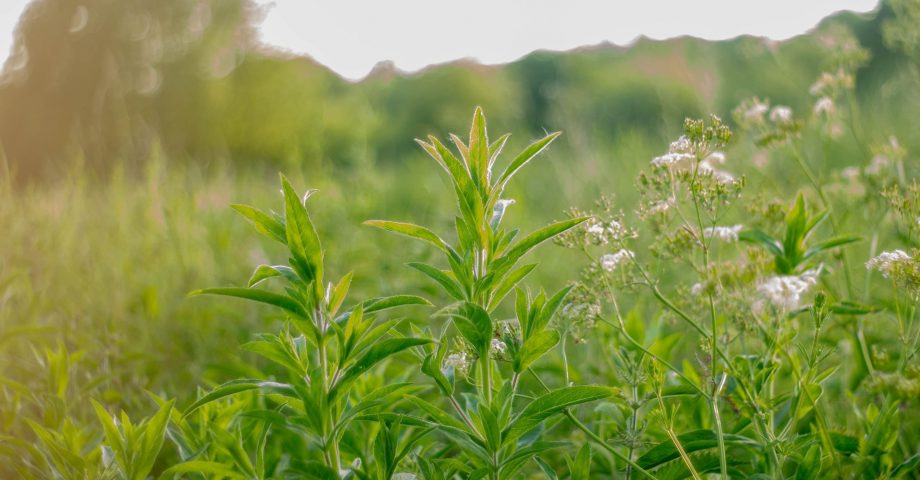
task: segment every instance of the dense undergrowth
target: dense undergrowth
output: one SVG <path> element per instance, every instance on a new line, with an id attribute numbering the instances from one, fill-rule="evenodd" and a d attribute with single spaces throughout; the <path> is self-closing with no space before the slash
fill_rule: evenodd
<path id="1" fill-rule="evenodd" d="M 589 202 L 590 190 L 567 199 L 577 204 L 563 214 L 558 191 L 575 192 L 593 172 L 549 157 L 556 133 L 514 149 L 508 136 L 490 137 L 482 110 L 475 111 L 469 136 L 417 141 L 434 163 L 386 171 L 356 172 L 346 181 L 282 177 L 281 190 L 261 176 L 165 169 L 160 159 L 149 159 L 145 185 L 116 173 L 101 190 L 77 178 L 52 189 L 4 187 L 0 211 L 4 260 L 0 267 L 0 408 L 0 476 L 9 478 L 356 478 L 360 479 L 539 478 L 917 478 L 920 464 L 920 330 L 916 308 L 920 292 L 920 186 L 915 158 L 894 138 L 868 122 L 854 98 L 854 71 L 866 61 L 865 51 L 844 41 L 810 89 L 814 108 L 804 113 L 754 97 L 738 106 L 732 118 L 687 119 L 672 143 L 618 153 L 639 171 L 634 176 L 624 160 L 609 195 Z"/>

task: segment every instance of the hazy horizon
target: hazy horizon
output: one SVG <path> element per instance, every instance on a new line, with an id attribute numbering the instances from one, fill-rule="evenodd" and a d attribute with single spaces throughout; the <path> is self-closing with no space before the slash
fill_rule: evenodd
<path id="1" fill-rule="evenodd" d="M 768 3 L 728 2 L 713 0 L 690 3 L 660 0 L 631 5 L 625 13 L 614 4 L 598 4 L 584 0 L 557 5 L 547 0 L 527 2 L 516 0 L 494 4 L 479 0 L 470 8 L 456 11 L 421 0 L 405 0 L 399 7 L 355 0 L 311 4 L 295 0 L 254 0 L 267 10 L 259 27 L 262 43 L 293 54 L 309 56 L 348 80 L 360 80 L 381 62 L 392 62 L 401 72 L 415 72 L 430 66 L 461 59 L 471 59 L 488 65 L 508 63 L 537 50 L 564 51 L 608 42 L 620 46 L 628 46 L 641 37 L 661 40 L 689 35 L 709 40 L 722 40 L 748 34 L 781 41 L 805 33 L 815 27 L 823 18 L 844 10 L 865 13 L 877 8 L 877 0 L 858 0 L 799 2 L 785 0 Z M 0 53 L 5 61 L 12 47 L 14 30 L 29 0 L 8 0 L 0 5 Z M 475 29 L 477 35 L 469 36 L 466 26 L 481 22 Z M 473 18 L 474 12 L 485 11 L 495 12 L 482 18 Z M 419 21 L 418 12 L 426 12 L 431 21 Z M 794 6 L 797 13 L 794 19 L 787 16 Z M 512 24 L 503 19 L 516 19 Z"/>

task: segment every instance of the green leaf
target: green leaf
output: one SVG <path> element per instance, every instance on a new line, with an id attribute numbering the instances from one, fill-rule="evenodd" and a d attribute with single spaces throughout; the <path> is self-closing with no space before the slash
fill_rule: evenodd
<path id="1" fill-rule="evenodd" d="M 322 291 L 323 265 L 323 254 L 317 233 L 306 209 L 300 198 L 287 179 L 282 174 L 282 185 L 285 201 L 286 236 L 288 246 L 293 257 L 293 267 L 307 284 L 314 281 L 318 291 Z"/>
<path id="2" fill-rule="evenodd" d="M 893 469 L 891 474 L 891 478 L 897 478 L 910 473 L 917 473 L 920 469 L 920 452 L 910 457 Z"/>
<path id="3" fill-rule="evenodd" d="M 447 293 L 452 297 L 458 300 L 464 300 L 465 298 L 461 286 L 452 278 L 449 275 L 433 266 L 419 262 L 410 262 L 407 265 L 421 272 L 442 286 Z"/>
<path id="4" fill-rule="evenodd" d="M 305 368 L 295 356 L 286 348 L 284 343 L 277 336 L 271 335 L 266 335 L 261 339 L 246 343 L 241 346 L 242 349 L 256 353 L 263 357 L 289 369 L 299 375 L 305 374 Z"/>
<path id="5" fill-rule="evenodd" d="M 805 204 L 803 194 L 799 193 L 792 208 L 788 211 L 785 219 L 786 227 L 786 233 L 783 244 L 783 251 L 788 260 L 795 264 L 797 263 L 801 245 L 804 239 L 806 233 L 807 219 L 805 208 Z"/>
<path id="6" fill-rule="evenodd" d="M 818 475 L 821 469 L 821 450 L 819 445 L 813 444 L 807 451 L 796 471 L 796 480 L 809 480 L 819 478 Z"/>
<path id="7" fill-rule="evenodd" d="M 328 301 L 330 311 L 332 315 L 335 315 L 341 306 L 349 290 L 353 276 L 352 272 L 347 273 L 333 289 L 331 296 Z"/>
<path id="8" fill-rule="evenodd" d="M 524 149 L 506 168 L 500 176 L 493 191 L 493 195 L 500 195 L 508 181 L 525 165 L 533 158 L 543 150 L 562 133 L 560 132 L 554 132 L 533 143 Z"/>
<path id="9" fill-rule="evenodd" d="M 306 479 L 313 480 L 340 480 L 342 477 L 333 469 L 317 461 L 310 461 L 303 464 L 298 470 L 304 475 Z"/>
<path id="10" fill-rule="evenodd" d="M 739 233 L 739 240 L 760 245 L 767 249 L 773 256 L 783 256 L 783 251 L 779 242 L 760 230 L 753 229 L 751 230 L 745 230 Z"/>
<path id="11" fill-rule="evenodd" d="M 501 429 L 498 423 L 498 419 L 490 408 L 484 406 L 481 402 L 478 406 L 478 412 L 487 446 L 492 451 L 499 451 L 501 444 Z"/>
<path id="12" fill-rule="evenodd" d="M 817 243 L 806 250 L 803 256 L 803 259 L 807 259 L 818 253 L 841 246 L 860 241 L 863 238 L 853 235 L 851 236 L 839 236 Z"/>
<path id="13" fill-rule="evenodd" d="M 433 305 L 429 301 L 422 297 L 411 295 L 393 295 L 395 296 L 381 297 L 368 300 L 362 303 L 364 309 L 364 313 L 369 314 L 397 307 L 411 305 L 429 306 Z"/>
<path id="14" fill-rule="evenodd" d="M 141 451 L 134 469 L 134 475 L 137 480 L 141 480 L 146 479 L 153 467 L 165 440 L 166 429 L 174 403 L 174 399 L 161 405 L 156 414 L 145 423 Z"/>
<path id="15" fill-rule="evenodd" d="M 379 228 L 421 240 L 435 246 L 444 252 L 448 252 L 449 248 L 447 244 L 437 235 L 428 229 L 414 224 L 400 222 L 380 220 L 367 220 L 362 224 Z"/>
<path id="16" fill-rule="evenodd" d="M 491 301 L 490 299 L 488 311 L 491 311 L 498 307 L 501 302 L 527 275 L 533 271 L 537 264 L 527 264 L 519 267 L 513 270 L 504 277 L 495 289 Z"/>
<path id="17" fill-rule="evenodd" d="M 206 474 L 220 478 L 238 479 L 243 480 L 247 477 L 218 462 L 198 460 L 193 460 L 177 464 L 164 471 L 162 475 L 166 477 L 174 477 L 183 474 Z"/>
<path id="18" fill-rule="evenodd" d="M 514 371 L 520 373 L 524 371 L 547 352 L 557 345 L 560 339 L 560 334 L 554 330 L 546 330 L 537 333 L 525 340 L 515 360 Z"/>
<path id="19" fill-rule="evenodd" d="M 253 273 L 248 282 L 247 286 L 251 288 L 267 279 L 282 276 L 292 283 L 300 283 L 301 281 L 294 271 L 290 267 L 282 265 L 277 266 L 263 265 L 259 265 Z"/>
<path id="20" fill-rule="evenodd" d="M 883 309 L 875 306 L 864 305 L 849 301 L 841 301 L 843 302 L 832 304 L 828 309 L 830 312 L 841 315 L 864 315 L 874 313 Z"/>
<path id="21" fill-rule="evenodd" d="M 657 445 L 648 451 L 635 462 L 644 469 L 650 469 L 679 458 L 680 454 L 672 442 L 668 440 Z M 718 439 L 716 433 L 710 430 L 698 430 L 678 435 L 678 439 L 685 450 L 688 454 L 699 451 L 718 447 Z M 757 442 L 744 436 L 729 434 L 722 435 L 726 445 L 739 445 L 758 446 Z"/>
<path id="22" fill-rule="evenodd" d="M 496 268 L 503 266 L 505 262 L 513 264 L 521 257 L 539 244 L 556 236 L 590 219 L 592 217 L 579 217 L 555 223 L 540 229 L 528 235 L 515 244 L 496 262 Z"/>
<path id="23" fill-rule="evenodd" d="M 591 448 L 589 443 L 585 443 L 580 449 L 574 461 L 571 466 L 571 480 L 590 480 L 590 475 L 591 459 L 592 455 Z"/>
<path id="24" fill-rule="evenodd" d="M 469 144 L 471 173 L 474 179 L 479 185 L 482 190 L 488 188 L 488 163 L 490 157 L 486 121 L 481 107 L 476 107 L 474 113 L 471 127 Z"/>
<path id="25" fill-rule="evenodd" d="M 490 173 L 492 169 L 497 158 L 501 153 L 511 135 L 510 133 L 506 133 L 501 136 L 496 140 L 489 146 L 489 164 L 488 166 Z"/>
<path id="26" fill-rule="evenodd" d="M 480 355 L 486 355 L 488 354 L 493 333 L 492 321 L 488 313 L 481 307 L 470 302 L 463 302 L 452 316 L 453 316 L 455 326 L 460 333 Z"/>
<path id="27" fill-rule="evenodd" d="M 102 426 L 106 444 L 112 449 L 116 461 L 119 465 L 124 467 L 129 455 L 122 440 L 122 436 L 117 427 L 115 421 L 115 416 L 109 413 L 101 404 L 94 400 L 91 400 L 92 405 Z"/>
<path id="28" fill-rule="evenodd" d="M 246 391 L 258 389 L 271 391 L 279 391 L 289 395 L 293 392 L 293 388 L 289 385 L 281 383 L 248 379 L 239 379 L 227 382 L 217 387 L 196 401 L 186 409 L 182 416 L 183 419 L 199 408 L 207 404 L 225 397 Z"/>
<path id="29" fill-rule="evenodd" d="M 453 180 L 455 187 L 459 192 L 466 192 L 471 181 L 469 170 L 465 162 L 457 159 L 436 137 L 429 136 L 432 145 L 435 150 L 435 154 L 439 156 Z"/>
<path id="30" fill-rule="evenodd" d="M 548 325 L 559 308 L 569 293 L 574 288 L 574 284 L 563 288 L 548 300 L 534 320 L 533 324 L 529 325 L 527 336 L 540 331 Z"/>
<path id="31" fill-rule="evenodd" d="M 527 405 L 524 409 L 505 431 L 503 440 L 505 444 L 515 440 L 536 427 L 543 421 L 569 407 L 609 397 L 615 393 L 614 389 L 602 386 L 590 386 L 574 386 L 564 387 L 547 393 L 537 398 Z"/>
<path id="32" fill-rule="evenodd" d="M 339 389 L 365 372 L 384 359 L 410 348 L 431 343 L 433 340 L 418 338 L 391 338 L 375 344 L 359 359 L 350 367 L 346 371 L 330 392 L 330 400 L 334 398 Z"/>
<path id="33" fill-rule="evenodd" d="M 271 305 L 278 307 L 290 313 L 300 317 L 305 317 L 306 315 L 301 304 L 292 298 L 287 296 L 256 289 L 232 287 L 224 288 L 210 288 L 193 291 L 188 295 L 192 296 L 205 295 L 216 295 L 236 297 Z"/>
<path id="34" fill-rule="evenodd" d="M 285 226 L 280 222 L 271 216 L 262 211 L 248 205 L 236 204 L 232 204 L 231 207 L 249 220 L 258 231 L 263 234 L 278 241 L 283 244 L 287 244 Z"/>

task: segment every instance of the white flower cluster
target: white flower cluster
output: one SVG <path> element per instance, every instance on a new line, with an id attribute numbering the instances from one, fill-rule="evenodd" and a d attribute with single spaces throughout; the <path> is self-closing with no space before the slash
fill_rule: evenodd
<path id="1" fill-rule="evenodd" d="M 743 229 L 743 225 L 739 224 L 730 227 L 724 226 L 707 227 L 703 231 L 704 238 L 715 238 L 727 242 L 737 242 L 739 238 L 739 232 Z"/>
<path id="2" fill-rule="evenodd" d="M 790 311 L 799 307 L 801 302 L 802 297 L 810 287 L 816 284 L 821 268 L 821 267 L 804 272 L 800 275 L 773 276 L 760 283 L 758 290 L 773 306 L 782 311 Z"/>
<path id="3" fill-rule="evenodd" d="M 900 267 L 912 267 L 915 261 L 912 257 L 902 250 L 895 250 L 888 252 L 884 252 L 866 262 L 866 268 L 870 270 L 876 270 L 882 273 L 885 278 L 890 278 L 893 272 Z"/>
<path id="4" fill-rule="evenodd" d="M 822 114 L 832 115 L 835 111 L 835 105 L 832 99 L 827 96 L 823 96 L 817 100 L 814 106 L 814 113 L 819 115 Z"/>
<path id="5" fill-rule="evenodd" d="M 702 172 L 710 174 L 721 184 L 730 184 L 735 181 L 734 176 L 725 171 L 717 169 L 714 165 L 716 164 L 721 165 L 725 163 L 725 154 L 717 151 L 712 153 L 700 162 L 699 169 Z"/>
<path id="6" fill-rule="evenodd" d="M 670 168 L 685 169 L 691 168 L 696 158 L 692 142 L 685 136 L 681 136 L 679 139 L 671 143 L 669 147 L 668 153 L 654 158 L 651 163 L 653 166 Z"/>
<path id="7" fill-rule="evenodd" d="M 701 282 L 697 282 L 691 286 L 690 291 L 691 295 L 695 296 L 699 296 L 704 290 L 706 286 L 705 284 Z"/>
<path id="8" fill-rule="evenodd" d="M 611 220 L 606 222 L 592 220 L 586 228 L 588 234 L 588 238 L 591 243 L 595 245 L 605 245 L 613 241 L 619 241 L 629 236 L 628 230 L 619 222 L 615 220 Z"/>
<path id="9" fill-rule="evenodd" d="M 842 90 L 852 88 L 854 83 L 852 75 L 841 69 L 834 73 L 824 72 L 811 87 L 809 91 L 811 95 L 817 96 L 821 95 L 826 96 L 837 94 Z"/>
<path id="10" fill-rule="evenodd" d="M 785 124 L 793 122 L 793 113 L 791 107 L 780 105 L 776 105 L 778 106 L 773 107 L 770 113 L 769 117 L 772 122 L 777 123 L 781 123 Z"/>
<path id="11" fill-rule="evenodd" d="M 865 171 L 867 175 L 880 175 L 888 167 L 904 156 L 904 150 L 900 145 L 896 137 L 891 136 L 887 143 L 875 148 L 876 152 L 871 160 L 870 164 L 866 167 Z"/>
<path id="12" fill-rule="evenodd" d="M 495 355 L 500 355 L 504 354 L 507 350 L 507 346 L 502 340 L 496 339 L 492 339 L 490 344 L 491 352 Z"/>
<path id="13" fill-rule="evenodd" d="M 571 322 L 584 320 L 590 324 L 592 322 L 602 314 L 601 306 L 595 303 L 569 303 L 562 308 L 561 317 Z"/>
<path id="14" fill-rule="evenodd" d="M 769 110 L 769 105 L 755 98 L 751 102 L 749 107 L 744 110 L 741 115 L 745 121 L 753 123 L 762 123 L 766 114 Z"/>
<path id="15" fill-rule="evenodd" d="M 666 168 L 676 172 L 691 172 L 695 166 L 699 172 L 710 174 L 721 183 L 726 184 L 733 182 L 735 178 L 727 172 L 717 169 L 716 165 L 724 165 L 726 158 L 724 153 L 716 151 L 711 153 L 696 164 L 696 156 L 692 142 L 686 136 L 682 136 L 670 144 L 668 153 L 654 158 L 651 162 L 654 167 Z"/>
<path id="16" fill-rule="evenodd" d="M 665 200 L 661 200 L 653 203 L 648 207 L 648 213 L 653 215 L 665 213 L 673 207 L 675 202 L 674 203 L 673 197 Z"/>
<path id="17" fill-rule="evenodd" d="M 469 355 L 465 352 L 457 352 L 449 355 L 444 359 L 444 367 L 453 367 L 456 374 L 462 375 L 466 375 L 469 371 L 472 361 Z"/>
<path id="18" fill-rule="evenodd" d="M 614 271 L 617 267 L 635 257 L 634 252 L 626 249 L 622 249 L 612 254 L 606 254 L 601 257 L 600 262 L 603 269 L 608 272 Z"/>

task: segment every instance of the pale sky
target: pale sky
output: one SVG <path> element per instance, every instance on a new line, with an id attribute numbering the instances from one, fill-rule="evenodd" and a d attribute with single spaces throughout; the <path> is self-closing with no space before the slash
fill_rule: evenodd
<path id="1" fill-rule="evenodd" d="M 355 80 L 365 76 L 379 61 L 392 60 L 399 69 L 412 72 L 430 65 L 468 57 L 490 64 L 510 62 L 536 49 L 563 50 L 607 41 L 625 46 L 640 35 L 658 39 L 688 35 L 714 40 L 749 34 L 781 40 L 806 32 L 827 15 L 842 9 L 865 12 L 875 9 L 878 0 L 470 0 L 454 2 L 439 0 L 256 0 L 270 8 L 260 29 L 265 43 L 300 54 L 308 54 L 346 78 Z M 13 29 L 28 0 L 0 0 L 0 55 L 5 59 L 11 47 Z"/>

